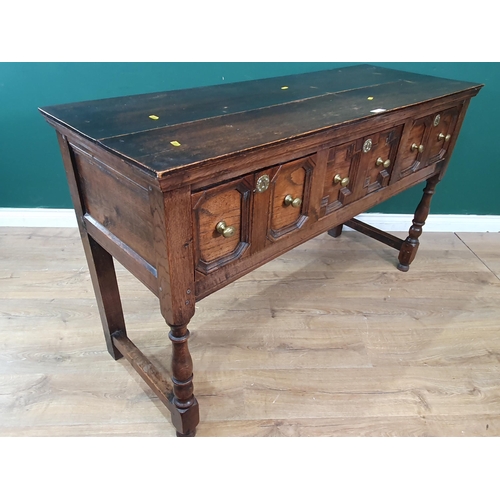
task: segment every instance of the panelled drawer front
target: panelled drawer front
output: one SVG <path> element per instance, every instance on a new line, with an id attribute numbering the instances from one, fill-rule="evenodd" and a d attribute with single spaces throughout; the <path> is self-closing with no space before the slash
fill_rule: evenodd
<path id="1" fill-rule="evenodd" d="M 194 226 L 195 267 L 199 271 L 206 274 L 239 258 L 246 252 L 250 243 L 251 195 L 253 187 L 251 183 L 253 175 L 197 193 L 193 194 L 192 198 Z"/>
<path id="2" fill-rule="evenodd" d="M 359 163 L 359 151 L 356 145 L 358 141 L 354 141 L 336 147 L 330 148 L 328 152 L 327 166 L 326 173 L 321 210 L 321 214 L 325 215 L 341 208 L 355 199 L 352 186 L 356 185 L 356 179 L 357 167 Z"/>
<path id="3" fill-rule="evenodd" d="M 392 172 L 401 136 L 402 126 L 398 126 L 372 133 L 354 141 L 330 148 L 328 155 L 328 160 L 321 209 L 321 216 L 326 215 L 366 195 L 383 188 L 388 185 Z"/>
<path id="4" fill-rule="evenodd" d="M 459 107 L 453 107 L 415 120 L 409 125 L 409 129 L 403 140 L 398 154 L 397 167 L 399 172 L 394 181 L 435 163 L 443 159 L 446 155 L 450 141 L 454 134 L 459 112 Z"/>
<path id="5" fill-rule="evenodd" d="M 312 172 L 314 167 L 314 160 L 312 156 L 282 164 L 271 170 L 269 214 L 267 237 L 270 241 L 274 241 L 302 227 L 308 217 L 310 202 L 310 193 Z"/>
<path id="6" fill-rule="evenodd" d="M 284 163 L 205 190 L 192 195 L 195 253 L 195 269 L 205 275 L 252 254 L 284 236 L 300 229 L 307 220 L 310 208 L 310 196 L 312 172 L 315 164 L 315 154 L 300 159 Z M 263 177 L 267 179 L 264 189 L 258 184 Z"/>
<path id="7" fill-rule="evenodd" d="M 399 178 L 404 177 L 412 173 L 417 171 L 426 166 L 424 161 L 428 148 L 427 144 L 432 124 L 432 117 L 428 116 L 414 121 L 411 125 L 408 133 L 402 142 L 398 158 L 398 167 L 400 171 Z"/>
<path id="8" fill-rule="evenodd" d="M 458 118 L 459 111 L 458 107 L 454 107 L 435 114 L 432 117 L 432 123 L 428 140 L 428 152 L 426 164 L 429 165 L 443 159 L 447 152 L 450 141 L 454 133 Z"/>
<path id="9" fill-rule="evenodd" d="M 249 257 L 289 235 L 299 231 L 308 222 L 311 205 L 311 194 L 312 176 L 316 159 L 316 153 L 302 158 L 262 169 L 238 179 L 216 186 L 192 194 L 194 249 L 196 280 L 200 281 L 209 280 L 211 274 L 218 270 L 228 277 L 232 275 L 233 264 Z"/>
<path id="10" fill-rule="evenodd" d="M 399 126 L 369 135 L 363 138 L 361 147 L 359 173 L 359 179 L 356 183 L 355 190 L 356 197 L 359 198 L 378 190 L 388 185 L 394 165 L 399 144 L 401 138 L 402 126 Z"/>

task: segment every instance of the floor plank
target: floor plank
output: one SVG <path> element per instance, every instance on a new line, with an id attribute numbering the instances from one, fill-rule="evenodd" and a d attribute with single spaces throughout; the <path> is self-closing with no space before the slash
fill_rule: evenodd
<path id="1" fill-rule="evenodd" d="M 190 346 L 195 368 L 195 392 L 200 403 L 199 436 L 500 436 L 500 259 L 498 234 L 424 233 L 417 258 L 407 274 L 396 270 L 396 251 L 358 233 L 346 230 L 339 239 L 324 234 L 285 254 L 199 302 L 192 322 Z M 168 412 L 125 360 L 113 361 L 106 350 L 88 271 L 76 229 L 0 228 L 0 436 L 175 436 Z M 117 271 L 130 338 L 157 364 L 168 371 L 170 351 L 167 328 L 159 312 L 157 298 L 118 264 Z"/>
<path id="2" fill-rule="evenodd" d="M 457 235 L 472 252 L 500 279 L 500 254 L 499 250 L 500 246 L 500 233 L 458 233 Z"/>

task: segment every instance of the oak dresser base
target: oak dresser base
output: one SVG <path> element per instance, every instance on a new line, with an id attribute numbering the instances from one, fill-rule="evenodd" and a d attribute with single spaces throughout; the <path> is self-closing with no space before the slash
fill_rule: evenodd
<path id="1" fill-rule="evenodd" d="M 46 107 L 39 109 L 56 132 L 100 314 L 107 348 L 113 359 L 126 358 L 169 411 L 178 436 L 194 436 L 199 422 L 199 406 L 193 391 L 193 364 L 189 349 L 189 323 L 195 312 L 195 303 L 264 264 L 324 232 L 338 238 L 344 224 L 399 251 L 397 269 L 406 272 L 414 260 L 436 185 L 444 176 L 471 98 L 478 93 L 482 85 L 424 76 L 365 65 L 347 68 L 210 87 Z M 163 373 L 136 347 L 127 334 L 113 260 L 117 260 L 158 297 L 160 310 L 168 327 L 172 350 L 171 373 Z M 382 202 L 426 180 L 425 188 L 405 241 L 362 222 L 355 217 Z"/>

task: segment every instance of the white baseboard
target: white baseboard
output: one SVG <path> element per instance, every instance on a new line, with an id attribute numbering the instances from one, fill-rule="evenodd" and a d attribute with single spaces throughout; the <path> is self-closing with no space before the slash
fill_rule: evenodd
<path id="1" fill-rule="evenodd" d="M 424 228 L 424 232 L 500 232 L 500 215 L 453 215 L 430 214 L 427 219 Z M 414 214 L 388 214 L 366 213 L 355 218 L 363 222 L 374 226 L 384 231 L 407 231 L 411 225 Z"/>
<path id="2" fill-rule="evenodd" d="M 77 224 L 74 209 L 42 209 L 0 208 L 0 227 L 47 227 L 76 228 Z M 430 214 L 425 225 L 425 232 L 500 232 L 500 215 L 450 215 Z M 357 219 L 385 231 L 407 231 L 413 218 L 413 214 L 390 214 L 366 213 L 358 216 Z"/>
<path id="3" fill-rule="evenodd" d="M 63 227 L 77 227 L 77 222 L 75 213 L 73 209 L 46 209 L 38 208 L 34 209 L 14 208 L 0 208 L 0 227 Z"/>

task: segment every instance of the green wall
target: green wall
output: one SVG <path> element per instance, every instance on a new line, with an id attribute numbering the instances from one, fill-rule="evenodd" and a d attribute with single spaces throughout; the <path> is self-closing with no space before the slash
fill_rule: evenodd
<path id="1" fill-rule="evenodd" d="M 0 207 L 33 208 L 68 208 L 72 206 L 54 131 L 45 121 L 37 110 L 39 106 L 126 95 L 218 84 L 347 66 L 347 63 L 311 63 L 0 63 Z M 385 67 L 486 84 L 479 94 L 472 101 L 446 176 L 439 186 L 433 201 L 432 212 L 444 214 L 500 214 L 498 195 L 500 184 L 500 157 L 497 152 L 499 129 L 497 118 L 500 114 L 500 63 L 375 63 Z M 422 187 L 418 186 L 372 209 L 373 212 L 408 213 L 412 211 L 419 199 Z"/>

